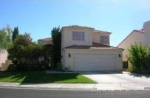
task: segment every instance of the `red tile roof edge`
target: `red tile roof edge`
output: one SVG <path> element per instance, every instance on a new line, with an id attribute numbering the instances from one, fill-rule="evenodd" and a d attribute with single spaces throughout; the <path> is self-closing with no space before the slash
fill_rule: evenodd
<path id="1" fill-rule="evenodd" d="M 66 49 L 90 49 L 91 47 L 100 48 L 100 47 L 105 48 L 117 48 L 115 47 L 114 47 L 106 45 L 93 42 L 92 45 L 93 46 L 81 45 L 73 45 L 63 48 Z"/>

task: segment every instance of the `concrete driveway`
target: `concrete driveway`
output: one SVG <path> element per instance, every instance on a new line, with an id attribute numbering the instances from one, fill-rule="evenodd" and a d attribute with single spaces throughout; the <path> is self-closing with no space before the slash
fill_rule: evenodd
<path id="1" fill-rule="evenodd" d="M 115 72 L 91 72 L 87 73 L 81 73 L 85 76 L 97 82 L 100 88 L 103 87 L 105 88 L 103 89 L 108 89 L 107 87 L 111 88 L 109 87 L 117 88 L 115 87 L 129 88 L 142 89 L 140 88 L 147 87 L 149 90 L 150 88 L 150 75 L 145 76 L 138 74 L 133 74 L 126 72 L 119 72 L 121 73 Z"/>

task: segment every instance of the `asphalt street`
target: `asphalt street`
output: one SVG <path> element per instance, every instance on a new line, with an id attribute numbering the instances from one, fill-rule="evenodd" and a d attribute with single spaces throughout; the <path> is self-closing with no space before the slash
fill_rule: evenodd
<path id="1" fill-rule="evenodd" d="M 52 90 L 36 89 L 31 89 L 25 88 L 27 89 L 21 88 L 0 88 L 0 98 L 150 98 L 150 89 L 149 91 L 144 90 L 140 91 L 131 91 L 133 90 L 129 91 L 91 91 L 71 90 L 67 91 L 69 90 Z"/>

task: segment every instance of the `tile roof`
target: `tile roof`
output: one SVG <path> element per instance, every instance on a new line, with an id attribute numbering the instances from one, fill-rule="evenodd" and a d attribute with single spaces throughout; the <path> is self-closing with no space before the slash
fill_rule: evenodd
<path id="1" fill-rule="evenodd" d="M 145 33 L 144 29 L 140 29 L 142 30 L 132 30 L 140 33 Z"/>
<path id="2" fill-rule="evenodd" d="M 98 30 L 95 30 L 92 32 L 96 33 L 100 33 L 98 32 L 103 33 L 107 33 L 111 34 L 111 32 Z"/>
<path id="3" fill-rule="evenodd" d="M 92 45 L 93 46 L 80 45 L 74 45 L 66 47 L 64 48 L 67 49 L 110 49 L 114 48 L 115 49 L 117 47 L 114 47 L 106 45 L 93 42 Z"/>
<path id="4" fill-rule="evenodd" d="M 68 26 L 64 26 L 61 28 L 84 28 L 93 29 L 95 28 L 84 26 L 75 25 L 72 25 Z"/>
<path id="5" fill-rule="evenodd" d="M 42 38 L 44 39 L 40 39 L 39 38 L 38 43 L 44 45 L 50 44 L 53 45 L 53 43 L 52 38 Z"/>
<path id="6" fill-rule="evenodd" d="M 94 33 L 101 33 L 99 32 L 103 33 L 107 33 L 111 34 L 111 32 L 98 30 L 94 30 L 96 29 L 91 27 L 85 26 L 73 25 L 69 25 L 71 26 L 64 26 L 61 28 L 87 28 L 85 29 L 89 28 L 87 29 L 92 29 Z"/>
<path id="7" fill-rule="evenodd" d="M 45 38 L 43 39 L 39 39 L 39 41 L 52 41 L 52 38 Z"/>

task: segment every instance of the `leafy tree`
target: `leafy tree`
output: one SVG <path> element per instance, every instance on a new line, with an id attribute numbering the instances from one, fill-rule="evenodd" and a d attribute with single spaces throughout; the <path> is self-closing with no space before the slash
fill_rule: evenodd
<path id="1" fill-rule="evenodd" d="M 31 44 L 32 44 L 32 40 L 30 36 L 30 34 L 24 33 L 26 34 L 21 35 L 23 34 L 18 35 L 15 41 L 14 42 L 15 45 L 19 45 L 28 46 Z"/>
<path id="2" fill-rule="evenodd" d="M 23 57 L 23 48 L 30 45 L 32 43 L 30 39 L 28 37 L 27 38 L 25 34 L 23 35 L 19 34 L 21 35 L 18 35 L 11 46 L 8 50 L 9 54 L 9 57 L 12 59 L 16 58 L 19 59 Z"/>
<path id="3" fill-rule="evenodd" d="M 38 58 L 44 55 L 42 55 L 43 51 L 43 46 L 40 45 L 34 42 L 32 42 L 32 37 L 31 39 L 30 34 L 24 33 L 26 34 L 21 35 L 23 34 L 18 35 L 9 49 L 8 50 L 10 60 L 11 58 L 14 62 L 15 61 L 17 60 L 19 64 L 17 64 L 17 68 L 20 70 L 23 70 L 35 68 L 35 65 L 39 63 L 39 62 Z"/>
<path id="4" fill-rule="evenodd" d="M 9 25 L 7 25 L 7 27 L 2 29 L 1 31 L 0 29 L 0 49 L 8 49 L 11 44 L 11 33 L 12 31 Z"/>
<path id="5" fill-rule="evenodd" d="M 53 64 L 53 68 L 56 68 L 58 63 L 60 63 L 61 57 L 61 34 L 60 27 L 55 27 L 51 30 L 51 34 L 53 41 L 52 39 L 53 43 L 53 54 L 52 58 Z"/>
<path id="6" fill-rule="evenodd" d="M 18 27 L 15 27 L 13 32 L 12 35 L 12 40 L 13 42 L 18 35 L 19 35 L 19 32 Z"/>

